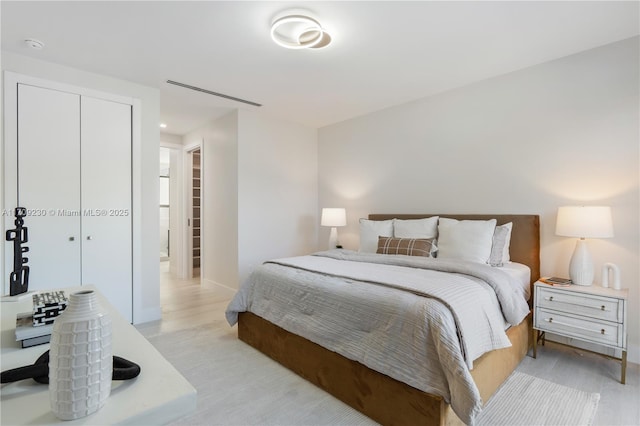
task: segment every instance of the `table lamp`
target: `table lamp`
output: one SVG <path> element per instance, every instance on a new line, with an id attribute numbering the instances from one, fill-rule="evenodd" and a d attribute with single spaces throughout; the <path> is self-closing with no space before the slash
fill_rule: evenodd
<path id="1" fill-rule="evenodd" d="M 570 262 L 569 274 L 573 284 L 588 286 L 593 283 L 594 273 L 594 267 L 592 259 L 587 247 L 586 238 L 609 238 L 614 237 L 611 210 L 609 206 L 565 206 L 558 209 L 556 228 L 556 235 L 579 238 L 576 243 L 575 249 Z"/>
<path id="2" fill-rule="evenodd" d="M 331 229 L 328 248 L 331 249 L 340 248 L 338 240 L 337 227 L 346 226 L 346 212 L 344 208 L 322 208 L 321 226 L 331 227 Z"/>

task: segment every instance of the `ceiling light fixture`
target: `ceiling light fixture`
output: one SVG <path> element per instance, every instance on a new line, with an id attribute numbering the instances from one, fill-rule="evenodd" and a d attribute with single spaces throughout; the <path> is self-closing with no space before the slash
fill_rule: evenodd
<path id="1" fill-rule="evenodd" d="M 164 123 L 160 123 L 160 128 L 167 128 L 167 125 Z"/>
<path id="2" fill-rule="evenodd" d="M 273 22 L 271 29 L 271 37 L 276 44 L 289 49 L 302 49 L 311 48 L 315 49 L 325 47 L 331 43 L 332 38 L 320 24 L 318 21 L 308 16 L 300 14 L 290 14 L 277 19 Z"/>

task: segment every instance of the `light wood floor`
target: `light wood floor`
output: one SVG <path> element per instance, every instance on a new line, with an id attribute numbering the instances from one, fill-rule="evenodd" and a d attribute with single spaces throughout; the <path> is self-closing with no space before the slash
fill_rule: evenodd
<path id="1" fill-rule="evenodd" d="M 147 323 L 137 326 L 140 332 L 148 338 L 161 334 L 207 325 L 218 328 L 229 327 L 224 317 L 224 312 L 230 300 L 230 293 L 213 288 L 208 288 L 201 286 L 199 278 L 195 278 L 183 280 L 174 278 L 170 275 L 167 262 L 160 262 L 160 300 L 162 312 L 162 320 Z"/>
<path id="2" fill-rule="evenodd" d="M 518 371 L 560 384 L 590 392 L 599 392 L 601 397 L 594 424 L 599 425 L 640 425 L 640 365 L 628 364 L 626 386 L 619 383 L 620 363 L 592 354 L 547 342 L 546 346 L 538 348 L 537 360 L 527 356 L 518 367 Z M 162 262 L 161 267 L 161 288 L 162 320 L 136 326 L 146 338 L 162 339 L 162 335 L 176 331 L 203 326 L 210 327 L 214 330 L 228 330 L 229 326 L 224 318 L 224 311 L 230 299 L 229 293 L 215 289 L 201 287 L 199 279 L 183 280 L 173 279 L 168 272 L 168 262 Z M 199 398 L 206 398 L 209 388 L 198 388 Z M 180 372 L 185 371 L 190 367 L 185 365 L 174 365 Z M 183 342 L 188 346 L 190 342 Z"/>

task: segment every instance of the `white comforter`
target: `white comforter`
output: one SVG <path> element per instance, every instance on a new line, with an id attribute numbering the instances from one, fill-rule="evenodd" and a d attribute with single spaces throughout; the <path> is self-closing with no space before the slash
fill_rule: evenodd
<path id="1" fill-rule="evenodd" d="M 517 324 L 528 315 L 529 309 L 509 275 L 487 265 L 439 259 L 357 253 L 348 251 L 330 251 L 314 255 L 275 260 L 265 263 L 253 273 L 228 306 L 226 316 L 230 324 L 236 324 L 239 312 L 249 311 L 291 332 L 421 390 L 444 397 L 463 421 L 470 425 L 483 406 L 480 395 L 470 373 L 474 360 L 487 351 L 511 346 L 504 331 L 506 323 Z"/>

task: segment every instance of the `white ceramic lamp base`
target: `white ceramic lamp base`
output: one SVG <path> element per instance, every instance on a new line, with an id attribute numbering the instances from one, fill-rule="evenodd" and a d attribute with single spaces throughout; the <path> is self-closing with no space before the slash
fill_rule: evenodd
<path id="1" fill-rule="evenodd" d="M 570 262 L 569 274 L 573 284 L 584 286 L 588 286 L 592 285 L 594 277 L 594 267 L 592 259 L 587 247 L 587 243 L 585 239 L 577 240 L 575 249 Z"/>
<path id="2" fill-rule="evenodd" d="M 330 233 L 328 248 L 330 250 L 336 249 L 336 247 L 338 244 L 338 238 L 337 229 L 336 227 L 332 227 Z"/>

